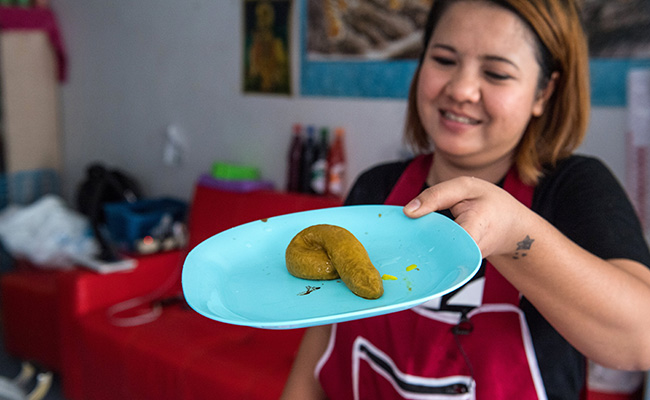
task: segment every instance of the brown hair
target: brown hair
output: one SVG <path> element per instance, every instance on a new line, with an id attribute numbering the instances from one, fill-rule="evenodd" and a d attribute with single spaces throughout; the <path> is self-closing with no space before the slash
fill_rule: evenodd
<path id="1" fill-rule="evenodd" d="M 570 155 L 580 144 L 585 136 L 590 112 L 589 72 L 587 43 L 581 21 L 577 0 L 463 0 L 467 1 L 487 1 L 508 9 L 518 15 L 529 27 L 536 38 L 538 62 L 541 68 L 539 89 L 545 88 L 553 72 L 558 72 L 555 89 L 545 108 L 543 115 L 531 119 L 515 152 L 515 162 L 521 179 L 528 184 L 535 184 L 543 173 L 542 169 L 544 165 L 554 165 L 557 161 Z M 416 93 L 421 65 L 435 27 L 449 5 L 458 0 L 433 0 L 432 6 L 424 32 L 424 48 L 410 88 L 405 130 L 405 141 L 417 152 L 428 152 L 431 145 L 429 137 L 423 127 L 418 114 Z"/>

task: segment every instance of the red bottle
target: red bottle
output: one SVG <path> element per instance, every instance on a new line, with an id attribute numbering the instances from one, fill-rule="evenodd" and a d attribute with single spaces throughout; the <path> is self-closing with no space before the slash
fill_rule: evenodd
<path id="1" fill-rule="evenodd" d="M 288 155 L 288 168 L 287 191 L 294 192 L 299 192 L 301 183 L 301 169 L 303 140 L 302 135 L 302 128 L 300 124 L 295 124 L 293 127 L 293 132 Z"/>
<path id="2" fill-rule="evenodd" d="M 345 132 L 343 128 L 339 127 L 335 131 L 333 143 L 331 144 L 328 156 L 328 167 L 329 171 L 328 188 L 328 193 L 334 196 L 341 198 L 344 196 L 346 187 L 346 158 L 344 140 Z"/>

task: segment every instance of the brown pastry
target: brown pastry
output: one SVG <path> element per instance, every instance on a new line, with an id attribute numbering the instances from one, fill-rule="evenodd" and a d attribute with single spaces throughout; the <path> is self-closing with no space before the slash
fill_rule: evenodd
<path id="1" fill-rule="evenodd" d="M 367 252 L 363 246 L 352 233 L 341 227 L 333 225 L 320 224 L 311 226 L 298 233 L 291 241 L 287 247 L 285 255 L 287 269 L 294 276 L 305 279 L 320 280 L 328 280 L 340 278 L 352 292 L 361 297 L 369 299 L 375 299 L 383 296 L 383 283 L 379 273 L 370 260 Z"/>

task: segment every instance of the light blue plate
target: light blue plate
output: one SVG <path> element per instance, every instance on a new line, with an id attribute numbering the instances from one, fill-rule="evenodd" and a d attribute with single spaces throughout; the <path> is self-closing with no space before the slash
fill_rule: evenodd
<path id="1" fill-rule="evenodd" d="M 206 317 L 226 323 L 270 329 L 290 329 L 346 321 L 385 314 L 410 308 L 452 291 L 467 282 L 479 269 L 482 255 L 472 238 L 458 225 L 450 219 L 435 213 L 416 219 L 410 219 L 403 214 L 402 207 L 373 205 L 337 207 L 296 213 L 256 221 L 233 228 L 211 237 L 194 248 L 185 260 L 182 276 L 182 285 L 187 302 L 195 310 Z M 340 280 L 324 281 L 313 281 L 297 278 L 289 274 L 285 265 L 285 250 L 291 239 L 304 228 L 316 224 L 332 224 L 346 228 L 364 245 L 373 263 L 381 273 L 395 276 L 397 280 L 384 280 L 384 296 L 375 300 L 367 300 L 353 294 Z M 412 264 L 418 268 L 406 271 Z"/>

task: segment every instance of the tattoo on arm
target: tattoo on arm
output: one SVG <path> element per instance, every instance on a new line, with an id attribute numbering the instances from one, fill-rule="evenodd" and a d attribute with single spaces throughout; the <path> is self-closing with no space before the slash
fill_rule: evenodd
<path id="1" fill-rule="evenodd" d="M 517 248 L 513 256 L 513 259 L 518 259 L 521 257 L 526 257 L 527 255 L 528 249 L 529 251 L 535 239 L 531 239 L 527 234 L 526 238 L 519 242 L 517 242 Z"/>

